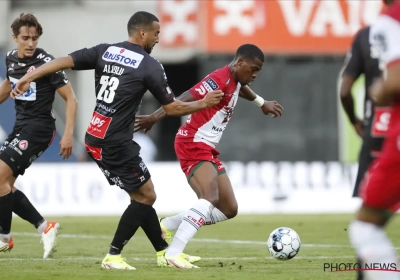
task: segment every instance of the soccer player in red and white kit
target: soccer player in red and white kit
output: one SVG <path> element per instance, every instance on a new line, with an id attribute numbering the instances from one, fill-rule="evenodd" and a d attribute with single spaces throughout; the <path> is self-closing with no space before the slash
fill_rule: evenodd
<path id="1" fill-rule="evenodd" d="M 174 238 L 167 250 L 165 257 L 170 265 L 179 268 L 198 268 L 184 258 L 183 251 L 189 240 L 193 237 L 203 224 L 214 224 L 237 216 L 238 206 L 231 183 L 223 165 L 218 158 L 219 153 L 216 148 L 231 117 L 239 96 L 254 102 L 262 111 L 266 115 L 270 114 L 274 117 L 281 116 L 283 107 L 275 101 L 266 101 L 251 90 L 248 86 L 256 78 L 258 73 L 262 68 L 264 60 L 264 54 L 256 45 L 246 44 L 238 48 L 234 60 L 228 65 L 218 69 L 207 76 L 200 82 L 179 97 L 182 101 L 197 100 L 204 98 L 207 93 L 218 89 L 223 91 L 224 95 L 219 104 L 212 108 L 191 114 L 184 125 L 178 131 L 175 141 L 175 150 L 182 169 L 185 174 L 190 185 L 199 198 L 191 209 L 178 215 L 161 219 L 160 223 L 164 239 L 170 244 L 172 233 L 176 231 Z M 136 122 L 136 131 L 142 129 L 146 132 L 150 129 L 154 123 L 165 117 L 165 112 L 161 108 L 151 115 L 147 116 L 138 116 Z"/>
<path id="2" fill-rule="evenodd" d="M 349 237 L 352 244 L 355 248 L 360 261 L 364 264 L 378 263 L 383 264 L 398 264 L 396 253 L 389 239 L 385 233 L 384 228 L 392 215 L 399 209 L 400 203 L 400 0 L 386 0 L 385 3 L 389 5 L 388 9 L 380 15 L 376 22 L 372 25 L 370 33 L 370 41 L 373 46 L 377 46 L 380 51 L 380 60 L 384 67 L 384 78 L 376 80 L 370 90 L 371 97 L 377 105 L 392 104 L 392 113 L 388 130 L 380 158 L 374 161 L 363 181 L 360 192 L 363 203 L 354 220 L 349 226 Z M 367 279 L 400 279 L 400 274 L 391 272 L 369 270 L 364 272 Z"/>

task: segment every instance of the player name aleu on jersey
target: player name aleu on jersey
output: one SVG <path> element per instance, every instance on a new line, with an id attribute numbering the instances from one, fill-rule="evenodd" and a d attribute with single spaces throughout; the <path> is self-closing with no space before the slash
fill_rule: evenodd
<path id="1" fill-rule="evenodd" d="M 114 46 L 110 46 L 104 53 L 102 57 L 103 60 L 108 62 L 117 63 L 123 66 L 125 66 L 133 68 L 138 68 L 144 57 L 143 55 L 123 48 L 121 48 Z"/>

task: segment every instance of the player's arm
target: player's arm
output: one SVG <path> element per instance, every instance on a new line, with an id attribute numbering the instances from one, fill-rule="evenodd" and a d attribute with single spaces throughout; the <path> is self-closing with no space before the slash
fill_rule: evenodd
<path id="1" fill-rule="evenodd" d="M 212 107 L 218 104 L 223 95 L 221 90 L 209 92 L 205 98 L 198 100 L 189 102 L 185 102 L 179 99 L 176 99 L 174 95 L 167 82 L 166 76 L 164 70 L 158 62 L 154 62 L 157 63 L 147 71 L 147 74 L 144 78 L 144 82 L 146 86 L 152 94 L 158 101 L 161 104 L 162 108 L 167 116 L 182 116 L 194 113 L 203 109 Z"/>
<path id="2" fill-rule="evenodd" d="M 207 94 L 207 98 L 200 100 L 189 102 L 184 102 L 178 99 L 174 99 L 172 103 L 162 105 L 162 109 L 163 108 L 167 116 L 183 116 L 188 115 L 194 113 L 203 109 L 210 108 L 218 104 L 221 99 L 223 95 L 222 91 L 218 90 L 219 91 L 214 91 Z"/>
<path id="3" fill-rule="evenodd" d="M 0 104 L 1 104 L 10 96 L 10 92 L 12 91 L 11 85 L 9 80 L 6 77 L 2 83 L 0 87 Z"/>
<path id="4" fill-rule="evenodd" d="M 153 125 L 161 120 L 167 116 L 167 114 L 163 107 L 160 107 L 160 108 L 150 115 L 138 116 L 136 116 L 135 123 L 135 132 L 142 130 L 144 130 L 144 134 L 145 133 L 151 129 Z M 177 96 L 176 101 L 188 102 L 192 102 L 195 100 L 193 96 L 189 91 L 186 91 L 178 97 Z"/>
<path id="5" fill-rule="evenodd" d="M 399 59 L 390 64 L 387 68 L 386 79 L 377 79 L 371 87 L 371 96 L 375 104 L 384 106 L 390 104 L 393 99 L 400 100 L 400 78 L 399 80 L 400 70 L 400 55 Z"/>
<path id="6" fill-rule="evenodd" d="M 357 118 L 355 112 L 354 100 L 351 93 L 351 90 L 355 81 L 360 75 L 364 73 L 363 66 L 363 59 L 361 45 L 360 40 L 361 32 L 359 32 L 354 39 L 350 50 L 347 55 L 342 69 L 339 74 L 338 81 L 338 90 L 342 106 L 349 120 L 354 127 L 358 135 L 361 137 L 363 136 L 363 121 Z"/>
<path id="7" fill-rule="evenodd" d="M 31 82 L 39 78 L 50 75 L 50 74 L 55 73 L 61 70 L 72 68 L 74 67 L 74 61 L 70 55 L 65 57 L 58 58 L 44 64 L 33 71 L 24 75 L 17 83 L 11 96 L 11 97 L 15 99 L 15 97 L 26 92 L 29 88 Z"/>
<path id="8" fill-rule="evenodd" d="M 66 120 L 64 133 L 62 138 L 60 142 L 60 152 L 59 154 L 63 156 L 63 159 L 67 159 L 71 156 L 72 152 L 73 142 L 73 135 L 76 118 L 78 103 L 75 94 L 71 85 L 68 81 L 66 75 L 63 73 L 57 73 L 55 79 L 62 79 L 63 83 L 67 82 L 66 84 L 58 88 L 57 91 L 61 97 L 65 100 L 66 104 Z"/>
<path id="9" fill-rule="evenodd" d="M 12 95 L 13 98 L 20 94 L 22 94 L 28 90 L 31 82 L 37 79 L 57 72 L 65 69 L 82 70 L 87 70 L 94 69 L 96 65 L 99 49 L 104 45 L 98 45 L 88 49 L 86 48 L 74 52 L 65 57 L 58 58 L 51 61 L 39 67 L 34 71 L 28 73 L 18 81 Z"/>
<path id="10" fill-rule="evenodd" d="M 261 108 L 262 112 L 266 115 L 268 115 L 271 113 L 273 118 L 280 116 L 282 116 L 282 112 L 283 108 L 278 102 L 274 101 L 268 101 L 264 100 L 261 96 L 257 95 L 251 88 L 246 85 L 247 86 L 242 86 L 239 93 L 239 96 L 254 103 L 256 105 Z"/>
<path id="11" fill-rule="evenodd" d="M 156 123 L 167 116 L 167 114 L 163 106 L 162 106 L 151 115 L 154 119 Z M 176 101 L 181 101 L 184 103 L 191 102 L 195 101 L 193 96 L 192 95 L 189 91 L 186 91 L 178 97 L 177 96 Z"/>

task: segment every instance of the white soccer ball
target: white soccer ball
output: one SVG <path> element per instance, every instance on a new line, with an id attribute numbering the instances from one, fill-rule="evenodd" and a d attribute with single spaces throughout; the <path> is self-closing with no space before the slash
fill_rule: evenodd
<path id="1" fill-rule="evenodd" d="M 300 249 L 301 245 L 300 237 L 298 235 L 293 229 L 285 227 L 281 227 L 274 230 L 270 235 L 267 242 L 269 252 L 275 259 L 280 260 L 288 260 L 294 258 L 298 253 Z"/>

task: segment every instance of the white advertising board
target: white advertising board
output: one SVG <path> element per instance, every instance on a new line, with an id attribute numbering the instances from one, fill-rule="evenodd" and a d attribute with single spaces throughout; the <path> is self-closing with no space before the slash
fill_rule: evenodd
<path id="1" fill-rule="evenodd" d="M 324 163 L 318 162 L 307 163 L 303 162 L 269 162 L 255 163 L 227 162 L 226 166 L 239 204 L 239 214 L 264 213 L 350 213 L 356 210 L 360 203 L 359 199 L 351 198 L 354 183 L 357 169 L 357 165 L 345 165 L 335 162 Z M 43 215 L 118 215 L 122 213 L 129 203 L 129 196 L 117 186 L 110 186 L 99 168 L 93 163 L 53 164 L 35 163 L 27 170 L 25 175 L 18 178 L 15 186 L 23 191 Z M 157 200 L 154 206 L 158 213 L 175 213 L 189 209 L 197 198 L 187 183 L 186 179 L 177 162 L 168 163 L 152 163 L 148 165 L 157 194 Z"/>

